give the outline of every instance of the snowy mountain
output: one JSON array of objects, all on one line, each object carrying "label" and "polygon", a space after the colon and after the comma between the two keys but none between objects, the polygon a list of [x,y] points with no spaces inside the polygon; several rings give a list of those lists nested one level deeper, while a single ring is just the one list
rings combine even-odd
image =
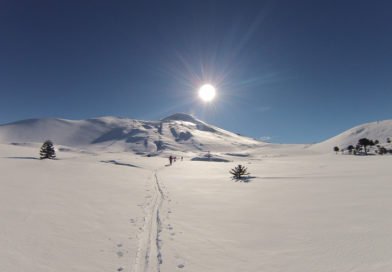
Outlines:
[{"label": "snowy mountain", "polygon": [[109,117],[102,117],[85,120],[45,119],[32,119],[20,121],[0,126],[0,142],[17,144],[34,142],[41,143],[48,138],[58,145],[62,145],[70,147],[76,147],[106,149],[113,151],[131,151],[139,153],[159,153],[166,150],[186,151],[235,151],[258,147],[265,144],[259,141],[232,133],[205,123],[188,114],[178,113],[156,121],[148,121]]},{"label": "snowy mountain", "polygon": [[388,137],[392,138],[392,120],[388,120],[364,124],[348,130],[323,142],[310,145],[295,145],[269,144],[233,133],[208,124],[190,115],[182,113],[177,113],[157,121],[149,121],[112,117],[102,117],[83,120],[48,119],[31,119],[0,125],[0,143],[12,143],[16,145],[28,143],[41,143],[47,139],[52,140],[56,146],[61,145],[76,149],[101,150],[121,152],[126,151],[142,154],[155,154],[174,151],[181,152],[229,152],[241,155],[250,153],[275,154],[301,153],[306,150],[310,153],[330,153],[334,145],[344,149],[349,145],[355,145],[361,137],[378,141],[383,145]]},{"label": "snowy mountain", "polygon": [[368,123],[354,127],[340,134],[325,141],[311,146],[310,149],[321,151],[330,152],[334,146],[338,146],[340,148],[346,148],[350,145],[356,145],[359,139],[363,138],[367,138],[371,140],[379,140],[380,144],[384,144],[387,142],[387,138],[392,138],[392,120],[383,120],[385,121],[380,121]]}]

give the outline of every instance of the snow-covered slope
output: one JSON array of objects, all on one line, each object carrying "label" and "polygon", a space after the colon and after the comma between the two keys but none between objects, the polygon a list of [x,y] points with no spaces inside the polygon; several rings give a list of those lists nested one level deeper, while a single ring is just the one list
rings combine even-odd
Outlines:
[{"label": "snow-covered slope", "polygon": [[[339,156],[332,154],[269,156],[273,148],[267,145],[257,157],[233,156],[232,162],[196,161],[185,158],[169,166],[167,158],[139,156],[128,152],[97,152],[93,154],[72,152],[59,152],[57,160],[37,160],[37,145],[27,146],[0,144],[0,271],[47,272],[105,272],[109,271],[146,272],[204,271],[215,272],[261,271],[318,272],[345,271],[392,272],[392,191],[389,166],[392,162],[392,156]],[[230,179],[228,171],[238,164],[246,165],[251,175],[249,182],[236,182]],[[286,147],[275,145],[280,151]],[[305,150],[297,148],[297,154]]]},{"label": "snow-covered slope", "polygon": [[342,133],[323,142],[314,145],[310,147],[311,149],[323,152],[331,152],[334,146],[338,146],[340,148],[346,148],[350,145],[356,145],[359,139],[363,138],[367,138],[371,140],[378,140],[381,144],[385,144],[388,138],[392,138],[392,120],[385,120],[383,121],[373,122],[364,124],[347,130]]},{"label": "snow-covered slope", "polygon": [[0,143],[8,144],[41,143],[48,139],[52,140],[56,146],[61,145],[76,149],[116,151],[117,152],[128,151],[143,154],[152,154],[176,152],[201,152],[205,154],[205,151],[247,154],[277,154],[282,155],[294,153],[308,154],[319,153],[330,153],[334,146],[345,148],[349,145],[355,145],[361,137],[377,140],[384,146],[388,137],[392,138],[392,120],[388,120],[364,124],[348,130],[323,142],[311,145],[294,145],[268,144],[229,132],[201,121],[190,115],[182,113],[177,113],[157,121],[149,121],[110,117],[102,117],[85,120],[43,119],[34,119],[24,120],[0,126]]},{"label": "snow-covered slope", "polygon": [[207,124],[187,114],[179,113],[165,118],[159,121],[147,121],[109,117],[102,117],[78,121],[59,119],[35,119],[25,120],[0,126],[0,143],[28,143],[33,142],[40,143],[49,138],[57,145],[62,145],[72,147],[97,148],[119,151],[132,151],[142,153],[158,153],[167,150],[186,151],[231,151],[242,150],[262,146],[262,142],[232,133]]},{"label": "snow-covered slope", "polygon": [[[392,216],[392,191],[389,166],[392,162],[392,156],[341,156],[333,154],[331,146],[352,143],[363,137],[384,142],[390,131],[391,121],[362,125],[317,145],[264,144],[208,125],[188,115],[177,114],[158,121],[142,121],[105,117],[81,121],[50,119],[31,120],[0,126],[0,271],[56,272],[157,271],[165,272],[178,271],[198,272],[277,271],[301,272],[306,271],[353,271],[392,272]],[[167,159],[161,156],[149,157],[127,152],[110,152],[116,149],[127,150],[146,150],[155,141],[162,141],[162,153],[174,150],[197,150],[170,166]],[[38,160],[38,147],[46,137],[72,148],[59,149],[57,160]],[[230,178],[229,170],[239,164],[245,165],[251,174],[247,182],[236,182]],[[207,162],[194,159],[194,153],[199,153],[197,147],[226,150],[213,155],[219,156]],[[94,153],[73,152],[74,146],[93,149]]]}]

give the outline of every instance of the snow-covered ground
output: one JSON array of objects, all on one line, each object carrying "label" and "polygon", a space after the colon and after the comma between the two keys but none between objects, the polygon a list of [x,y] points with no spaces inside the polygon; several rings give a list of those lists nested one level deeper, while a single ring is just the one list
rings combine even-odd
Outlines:
[{"label": "snow-covered ground", "polygon": [[37,148],[0,145],[0,189],[0,271],[113,271],[122,266],[129,268],[136,253],[138,242],[138,228],[142,227],[143,207],[147,199],[146,191],[150,186],[150,171],[146,169],[121,166],[100,162],[100,157],[71,154],[62,154],[58,152],[59,160],[37,160]]},{"label": "snow-covered ground", "polygon": [[[37,160],[40,144],[0,144],[0,271],[55,271],[59,272],[100,271],[265,271],[320,271],[392,271],[392,183],[390,171],[392,156],[353,156],[330,153],[318,153],[303,145],[272,145],[251,149],[221,151],[211,154],[230,162],[194,161],[190,159],[202,156],[202,151],[183,152],[184,158],[169,166],[165,153],[155,157],[147,157],[128,152],[100,151],[81,152],[77,149],[56,146],[58,160]],[[231,181],[229,170],[238,164],[246,165],[252,174],[248,183]]]}]

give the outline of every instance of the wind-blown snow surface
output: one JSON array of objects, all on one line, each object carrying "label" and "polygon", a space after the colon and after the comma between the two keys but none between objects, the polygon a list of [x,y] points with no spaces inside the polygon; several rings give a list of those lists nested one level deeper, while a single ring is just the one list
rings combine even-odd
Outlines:
[{"label": "wind-blown snow surface", "polygon": [[[392,271],[392,184],[389,168],[392,162],[392,156],[361,156],[335,155],[330,146],[327,153],[313,145],[285,145],[258,143],[253,140],[220,130],[187,116],[177,115],[156,122],[157,127],[149,129],[152,121],[121,120],[105,117],[95,121],[50,121],[50,130],[45,130],[48,120],[34,120],[0,127],[0,271],[74,271],[78,272],[97,271],[269,271],[321,271]],[[150,150],[159,156],[150,157],[123,150],[138,150],[137,142],[126,142],[139,134],[115,130],[122,121],[125,128],[136,121],[138,129],[145,125],[148,142],[161,138],[166,148],[159,152]],[[57,160],[37,160],[43,130],[52,134],[61,145],[56,144]],[[238,164],[246,165],[251,173],[249,182],[236,182],[230,179],[229,170]],[[165,155],[185,156],[170,166]],[[202,140],[211,143],[198,150],[193,143],[203,144]],[[206,149],[210,151],[211,161],[199,161],[207,155]],[[220,143],[217,136],[223,137],[225,143]],[[188,131],[193,136],[186,140]]]}]

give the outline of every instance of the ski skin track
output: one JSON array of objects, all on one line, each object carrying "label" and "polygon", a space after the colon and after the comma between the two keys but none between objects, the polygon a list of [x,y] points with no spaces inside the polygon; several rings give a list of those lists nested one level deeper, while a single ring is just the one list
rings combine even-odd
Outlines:
[{"label": "ski skin track", "polygon": [[161,243],[159,236],[162,229],[160,217],[160,209],[163,203],[165,196],[160,186],[157,174],[157,168],[152,174],[154,193],[153,198],[147,208],[146,213],[144,218],[145,222],[141,233],[139,237],[139,244],[133,269],[132,272],[146,272],[155,271],[160,272],[160,265],[162,264]]}]

